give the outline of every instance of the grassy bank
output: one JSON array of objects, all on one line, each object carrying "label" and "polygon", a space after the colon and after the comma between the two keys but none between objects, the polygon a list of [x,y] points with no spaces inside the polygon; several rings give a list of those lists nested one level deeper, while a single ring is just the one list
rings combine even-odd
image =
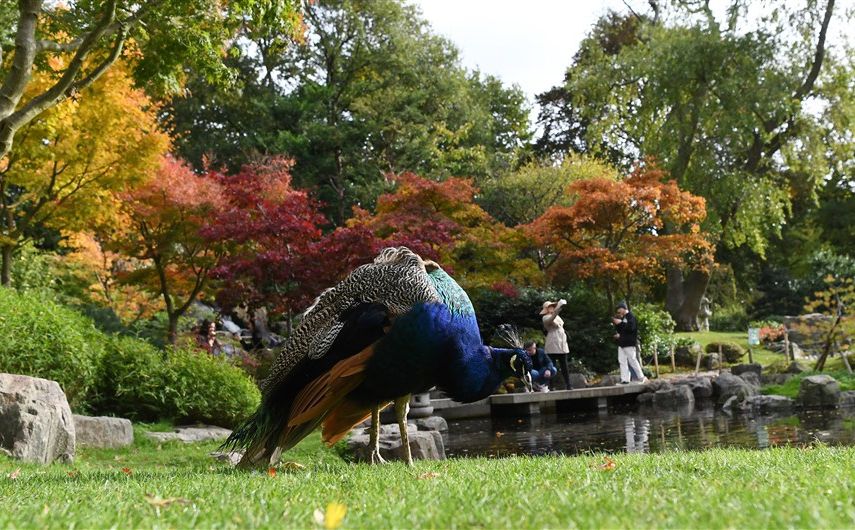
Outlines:
[{"label": "grassy bank", "polygon": [[[687,338],[697,342],[703,347],[713,342],[728,342],[737,344],[741,346],[747,351],[749,348],[747,331],[741,332],[725,332],[710,331],[706,332],[679,332],[674,335],[679,338]],[[780,362],[785,361],[783,354],[776,353],[759,346],[751,346],[753,361],[762,365],[766,366],[776,362]],[[745,363],[749,362],[749,357],[747,353],[741,361]]]},{"label": "grassy bank", "polygon": [[841,391],[855,390],[855,375],[849,373],[845,371],[826,371],[824,372],[805,372],[797,375],[791,378],[783,384],[777,385],[768,385],[763,387],[762,393],[767,394],[775,394],[795,398],[798,394],[802,379],[811,375],[828,375],[834,378],[838,381]]},{"label": "grassy bank", "polygon": [[287,456],[306,467],[281,468],[276,474],[238,472],[206,456],[216,444],[183,445],[172,443],[159,447],[143,439],[125,450],[82,450],[74,466],[29,466],[0,457],[0,528],[258,527],[319,528],[312,513],[334,501],[348,508],[342,528],[440,528],[643,527],[764,528],[805,527],[841,528],[855,526],[855,468],[855,448],[776,449],[764,451],[716,450],[707,452],[636,455],[561,457],[456,460],[418,463],[413,470],[398,463],[380,467],[347,464],[334,453],[321,447],[318,436],[311,436]]}]

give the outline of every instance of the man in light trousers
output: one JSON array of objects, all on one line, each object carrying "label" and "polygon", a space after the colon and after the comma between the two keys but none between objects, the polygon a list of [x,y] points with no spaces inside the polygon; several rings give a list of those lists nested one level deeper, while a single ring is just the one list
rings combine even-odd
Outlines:
[{"label": "man in light trousers", "polygon": [[626,303],[622,301],[617,306],[617,316],[612,319],[616,330],[614,337],[618,344],[618,357],[620,368],[620,374],[621,384],[629,384],[631,379],[631,375],[635,375],[642,383],[646,381],[637,358],[638,327],[637,320],[634,315],[630,312]]}]

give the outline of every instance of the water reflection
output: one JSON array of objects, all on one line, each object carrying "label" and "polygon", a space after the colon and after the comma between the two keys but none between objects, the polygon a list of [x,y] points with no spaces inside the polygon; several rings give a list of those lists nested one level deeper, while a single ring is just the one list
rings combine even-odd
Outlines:
[{"label": "water reflection", "polygon": [[506,456],[520,454],[538,455],[555,454],[577,454],[595,451],[658,452],[669,450],[701,450],[714,447],[764,448],[785,445],[806,445],[819,441],[832,445],[855,445],[855,409],[804,411],[797,414],[760,416],[730,415],[708,406],[688,406],[673,411],[621,409],[612,410],[610,414],[587,413],[575,414],[544,414],[521,418],[491,418],[450,421],[445,445],[447,456]]}]

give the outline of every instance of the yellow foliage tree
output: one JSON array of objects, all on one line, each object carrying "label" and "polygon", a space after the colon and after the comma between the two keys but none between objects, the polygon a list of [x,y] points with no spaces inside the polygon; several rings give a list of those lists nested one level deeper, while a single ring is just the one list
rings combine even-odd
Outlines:
[{"label": "yellow foliage tree", "polygon": [[[168,136],[158,129],[155,106],[140,89],[135,88],[128,72],[123,66],[118,65],[106,73],[89,89],[45,112],[18,131],[16,146],[0,170],[0,246],[3,255],[0,283],[8,285],[13,252],[43,227],[75,232],[94,225],[115,224],[118,207],[114,193],[143,183],[171,144]],[[36,73],[28,89],[37,92],[53,82],[50,70]]]}]

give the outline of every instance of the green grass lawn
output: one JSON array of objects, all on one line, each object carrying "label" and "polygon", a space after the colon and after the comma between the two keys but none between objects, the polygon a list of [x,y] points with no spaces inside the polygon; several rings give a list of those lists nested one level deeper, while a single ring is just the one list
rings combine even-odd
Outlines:
[{"label": "green grass lawn", "polygon": [[779,385],[767,385],[762,388],[762,393],[767,394],[775,394],[793,398],[797,397],[802,379],[810,375],[815,375],[822,374],[831,376],[838,381],[841,391],[855,390],[855,375],[849,373],[845,371],[839,370],[837,371],[811,372],[804,372],[793,377],[784,383]]},{"label": "green grass lawn", "polygon": [[[699,343],[704,347],[711,342],[729,342],[738,344],[747,350],[749,349],[747,331],[741,332],[726,332],[710,331],[708,332],[678,332],[674,334],[678,338],[688,338]],[[752,351],[752,355],[754,362],[766,366],[776,362],[785,361],[784,355],[770,351],[759,346],[751,346]],[[742,362],[749,362],[748,354],[746,353]]]},{"label": "green grass lawn", "polygon": [[604,454],[573,457],[525,457],[418,462],[412,470],[398,463],[378,467],[345,463],[332,451],[323,448],[315,434],[286,455],[306,467],[269,474],[236,471],[206,456],[217,444],[164,444],[161,448],[140,437],[133,447],[121,450],[82,450],[73,466],[55,465],[44,467],[22,464],[0,456],[0,528],[245,528],[322,528],[313,520],[313,512],[335,501],[348,509],[341,528],[661,528],[852,528],[855,524],[855,448],[814,447],[805,449],[785,448],[762,451],[720,450],[693,453],[623,454],[612,456],[613,468]]}]

